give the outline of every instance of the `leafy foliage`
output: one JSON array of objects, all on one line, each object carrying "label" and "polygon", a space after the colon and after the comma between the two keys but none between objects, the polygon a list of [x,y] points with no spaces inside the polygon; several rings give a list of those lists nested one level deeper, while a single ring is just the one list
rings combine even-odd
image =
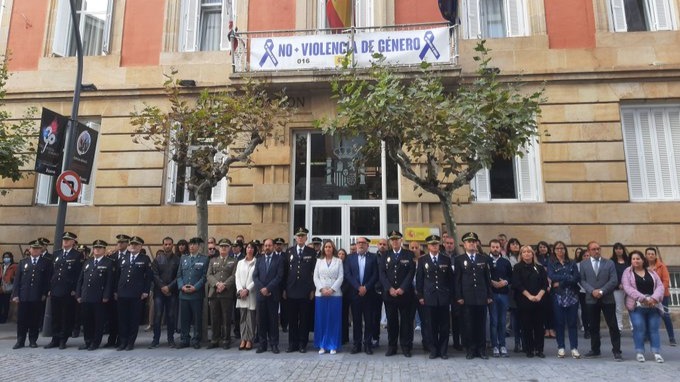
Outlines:
[{"label": "leafy foliage", "polygon": [[499,70],[490,66],[489,51],[482,40],[477,46],[474,59],[478,64],[476,75],[470,82],[464,82],[453,92],[447,89],[436,69],[427,64],[423,64],[420,75],[408,80],[384,64],[381,58],[364,74],[351,69],[331,82],[332,90],[337,102],[337,117],[317,121],[326,133],[365,137],[363,157],[374,157],[379,154],[383,143],[387,154],[399,165],[404,176],[426,191],[437,195],[443,207],[447,225],[456,231],[451,207],[453,191],[469,183],[479,170],[492,164],[495,157],[510,158],[523,154],[523,149],[539,134],[536,119],[540,114],[543,90],[526,95],[521,94],[519,84],[502,82],[499,78]]},{"label": "leafy foliage", "polygon": [[199,235],[204,236],[202,230],[207,236],[207,200],[212,188],[228,175],[230,166],[238,162],[251,164],[251,155],[259,145],[264,144],[280,129],[285,127],[292,114],[287,97],[281,94],[271,98],[260,83],[249,82],[240,88],[214,92],[203,90],[196,98],[188,97],[176,78],[177,72],[173,70],[166,78],[164,85],[170,109],[164,110],[154,105],[147,105],[140,111],[133,112],[131,122],[134,127],[133,142],[148,142],[153,149],[167,153],[168,159],[176,162],[178,167],[188,167],[192,170],[189,180],[178,179],[178,182],[185,182],[188,189],[195,192],[199,219]]},{"label": "leafy foliage", "polygon": [[[33,158],[35,152],[35,148],[32,137],[35,135],[35,122],[31,119],[36,113],[36,108],[29,108],[20,120],[13,120],[12,115],[3,108],[7,92],[5,87],[10,75],[7,68],[7,60],[5,57],[0,64],[0,178],[7,178],[13,181],[17,181],[30,174],[30,171],[25,171],[25,167]],[[4,195],[9,191],[4,189],[0,189],[0,194]]]}]

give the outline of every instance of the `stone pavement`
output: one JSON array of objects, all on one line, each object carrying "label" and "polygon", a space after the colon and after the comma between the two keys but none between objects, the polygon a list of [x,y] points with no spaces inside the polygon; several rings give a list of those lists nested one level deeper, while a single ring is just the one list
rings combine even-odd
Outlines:
[{"label": "stone pavement", "polygon": [[[680,347],[668,347],[666,332],[662,331],[662,354],[666,361],[663,365],[649,361],[642,363],[635,362],[630,331],[624,332],[622,343],[625,362],[616,363],[611,356],[608,338],[603,338],[603,356],[598,359],[557,359],[555,339],[546,339],[546,359],[528,359],[522,354],[511,353],[508,359],[466,360],[463,353],[451,351],[449,360],[431,360],[417,347],[412,358],[408,359],[399,354],[389,358],[384,356],[386,335],[383,330],[380,348],[371,356],[363,354],[350,355],[348,346],[336,355],[319,355],[310,347],[306,354],[283,352],[277,355],[270,353],[257,354],[253,351],[195,349],[190,348],[179,350],[169,348],[163,343],[155,350],[145,349],[151,341],[151,333],[141,330],[135,350],[119,352],[109,349],[93,351],[78,351],[77,347],[83,342],[82,337],[69,340],[67,350],[42,349],[49,339],[40,337],[38,349],[25,348],[18,350],[10,349],[16,341],[14,324],[2,324],[0,328],[0,356],[4,365],[0,375],[0,381],[58,381],[62,382],[81,381],[171,381],[175,382],[214,381],[316,381],[462,381],[489,380],[514,381],[620,381],[639,380],[670,381],[680,377]],[[581,352],[585,354],[589,347],[589,341],[579,338]],[[281,333],[281,350],[286,348],[287,334]],[[421,341],[418,332],[415,339]]]}]

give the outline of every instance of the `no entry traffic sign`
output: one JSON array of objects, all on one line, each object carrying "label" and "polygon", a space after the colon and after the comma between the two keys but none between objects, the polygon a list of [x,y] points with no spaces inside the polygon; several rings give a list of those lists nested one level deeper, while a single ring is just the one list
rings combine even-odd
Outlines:
[{"label": "no entry traffic sign", "polygon": [[72,202],[76,200],[82,188],[82,183],[79,175],[75,171],[68,170],[59,175],[56,181],[56,191],[59,197],[63,200],[67,202]]}]

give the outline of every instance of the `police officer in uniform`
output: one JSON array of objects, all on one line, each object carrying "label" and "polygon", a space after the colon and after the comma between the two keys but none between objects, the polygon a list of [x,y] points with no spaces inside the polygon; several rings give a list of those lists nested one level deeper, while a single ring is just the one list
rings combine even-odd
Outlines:
[{"label": "police officer in uniform", "polygon": [[383,289],[383,296],[387,318],[388,334],[388,349],[385,356],[396,355],[398,339],[401,345],[404,356],[411,357],[411,353],[414,333],[414,325],[415,308],[413,303],[415,296],[413,285],[415,270],[414,254],[409,250],[402,248],[402,234],[395,230],[389,234],[391,248],[379,261],[379,276]]},{"label": "police officer in uniform", "polygon": [[42,245],[42,249],[41,256],[51,261],[53,260],[53,257],[51,253],[49,253],[48,248],[48,244],[49,246],[52,242],[48,239],[44,237],[41,237],[36,240]]},{"label": "police officer in uniform", "polygon": [[477,357],[488,359],[486,352],[486,321],[487,307],[492,301],[492,291],[488,256],[478,253],[477,247],[478,237],[475,232],[467,232],[462,238],[464,245],[465,253],[457,257],[454,262],[455,272],[455,284],[454,289],[456,301],[462,308],[464,343],[467,349],[466,359]]},{"label": "police officer in uniform", "polygon": [[17,341],[13,349],[24,348],[27,334],[29,338],[29,346],[37,349],[37,340],[42,318],[44,313],[44,306],[49,290],[52,271],[52,262],[48,259],[41,256],[43,244],[37,240],[29,242],[30,250],[30,256],[21,260],[16,273],[12,295],[12,301],[18,303],[17,320]]},{"label": "police officer in uniform", "polygon": [[140,253],[145,240],[137,236],[132,236],[130,240],[128,253],[119,263],[119,275],[115,297],[118,305],[118,327],[120,343],[116,350],[133,350],[137,336],[144,304],[149,295],[150,289],[153,279],[151,260],[146,254]]},{"label": "police officer in uniform", "polygon": [[[180,303],[181,331],[181,337],[180,342],[177,346],[178,349],[189,347],[190,345],[197,349],[201,348],[201,342],[203,330],[203,301],[205,294],[205,290],[206,276],[209,264],[209,258],[199,252],[203,241],[200,237],[195,237],[189,240],[189,254],[182,255],[177,276],[177,284],[180,291],[179,299]],[[191,338],[189,333],[192,322],[194,326],[193,338]]]},{"label": "police officer in uniform", "polygon": [[[279,319],[282,331],[282,332],[287,333],[288,331],[288,317],[287,300],[283,300],[283,294],[285,290],[285,278],[282,278],[280,290],[280,295]],[[279,237],[274,239],[274,254],[283,257],[285,256],[285,247],[284,249],[285,241],[283,238]]]},{"label": "police officer in uniform", "polygon": [[313,249],[316,254],[317,259],[319,259],[324,256],[323,255],[321,249],[321,248],[323,241],[320,237],[313,237],[311,241],[312,247]]},{"label": "police officer in uniform", "polygon": [[46,349],[58,347],[65,350],[67,340],[72,334],[73,330],[76,306],[76,286],[82,267],[83,259],[83,255],[74,248],[74,240],[78,238],[73,232],[64,232],[62,239],[62,249],[55,251],[54,256],[54,269],[50,285],[50,290],[52,321],[52,340],[49,344],[45,346]]},{"label": "police officer in uniform", "polygon": [[231,345],[231,330],[233,310],[235,301],[235,273],[237,261],[234,258],[229,256],[232,242],[227,239],[221,239],[218,243],[219,251],[219,255],[210,260],[207,273],[208,298],[211,317],[212,333],[212,337],[211,342],[208,347],[210,349],[218,347],[221,340],[223,349],[229,349]]},{"label": "police officer in uniform", "polygon": [[106,248],[108,244],[102,240],[95,240],[92,245],[93,251],[93,257],[87,260],[84,265],[78,281],[76,292],[77,300],[81,307],[83,328],[84,345],[80,346],[78,350],[95,350],[100,346],[104,330],[104,326],[106,321],[107,307],[106,303],[111,299],[113,295],[114,281],[113,277],[114,265],[112,260],[105,255]]},{"label": "police officer in uniform", "polygon": [[[107,342],[103,348],[116,347],[120,345],[120,340],[118,334],[118,304],[116,299],[111,298],[107,304],[108,314],[106,327],[107,326],[109,335]],[[113,266],[114,291],[116,289],[119,278],[120,270],[119,266],[122,259],[128,256],[127,248],[129,244],[130,236],[123,234],[116,235],[117,243],[116,250],[107,255],[108,258],[112,260]]]},{"label": "police officer in uniform", "polygon": [[453,297],[454,279],[453,274],[452,259],[439,252],[440,237],[436,235],[430,235],[425,239],[429,252],[418,260],[416,280],[416,292],[418,303],[425,308],[421,311],[424,313],[423,322],[427,324],[423,326],[423,335],[427,337],[431,347],[429,358],[434,359],[440,356],[443,360],[448,358],[448,348],[450,308]]},{"label": "police officer in uniform", "polygon": [[308,229],[300,226],[295,233],[296,244],[288,249],[287,253],[284,257],[284,277],[286,281],[286,289],[283,295],[287,302],[289,330],[289,345],[286,352],[298,351],[302,353],[306,353],[309,337],[311,312],[315,289],[313,274],[317,258],[314,250],[306,245]]},{"label": "police officer in uniform", "polygon": [[[75,338],[79,337],[82,324],[82,319],[81,304],[76,304],[74,312],[74,323],[73,328],[72,337]],[[77,244],[77,250],[83,254],[83,258],[82,263],[83,267],[86,261],[91,258],[91,248],[84,244]]]}]

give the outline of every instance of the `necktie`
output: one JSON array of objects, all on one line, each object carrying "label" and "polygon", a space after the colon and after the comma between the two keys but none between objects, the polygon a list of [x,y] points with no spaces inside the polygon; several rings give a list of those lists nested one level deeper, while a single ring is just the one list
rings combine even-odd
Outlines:
[{"label": "necktie", "polygon": [[99,260],[97,259],[95,259],[94,264],[95,267],[97,267]]},{"label": "necktie", "polygon": [[37,263],[37,258],[33,258],[33,265],[36,265]]},{"label": "necktie", "polygon": [[476,262],[475,261],[475,256],[473,253],[470,257],[472,263]]},{"label": "necktie", "polygon": [[437,256],[434,256],[433,258],[433,262],[435,266],[438,266],[438,261]]},{"label": "necktie", "polygon": [[596,258],[594,263],[593,266],[594,271],[596,276],[598,275],[599,271],[599,264],[600,258]]},{"label": "necktie", "polygon": [[302,248],[298,248],[298,256],[301,257],[302,255]]},{"label": "necktie", "polygon": [[131,258],[131,263],[134,263],[136,258],[136,255],[132,255]]},{"label": "necktie", "polygon": [[266,258],[266,271],[268,272],[270,265],[271,259],[271,255],[267,255]]}]

